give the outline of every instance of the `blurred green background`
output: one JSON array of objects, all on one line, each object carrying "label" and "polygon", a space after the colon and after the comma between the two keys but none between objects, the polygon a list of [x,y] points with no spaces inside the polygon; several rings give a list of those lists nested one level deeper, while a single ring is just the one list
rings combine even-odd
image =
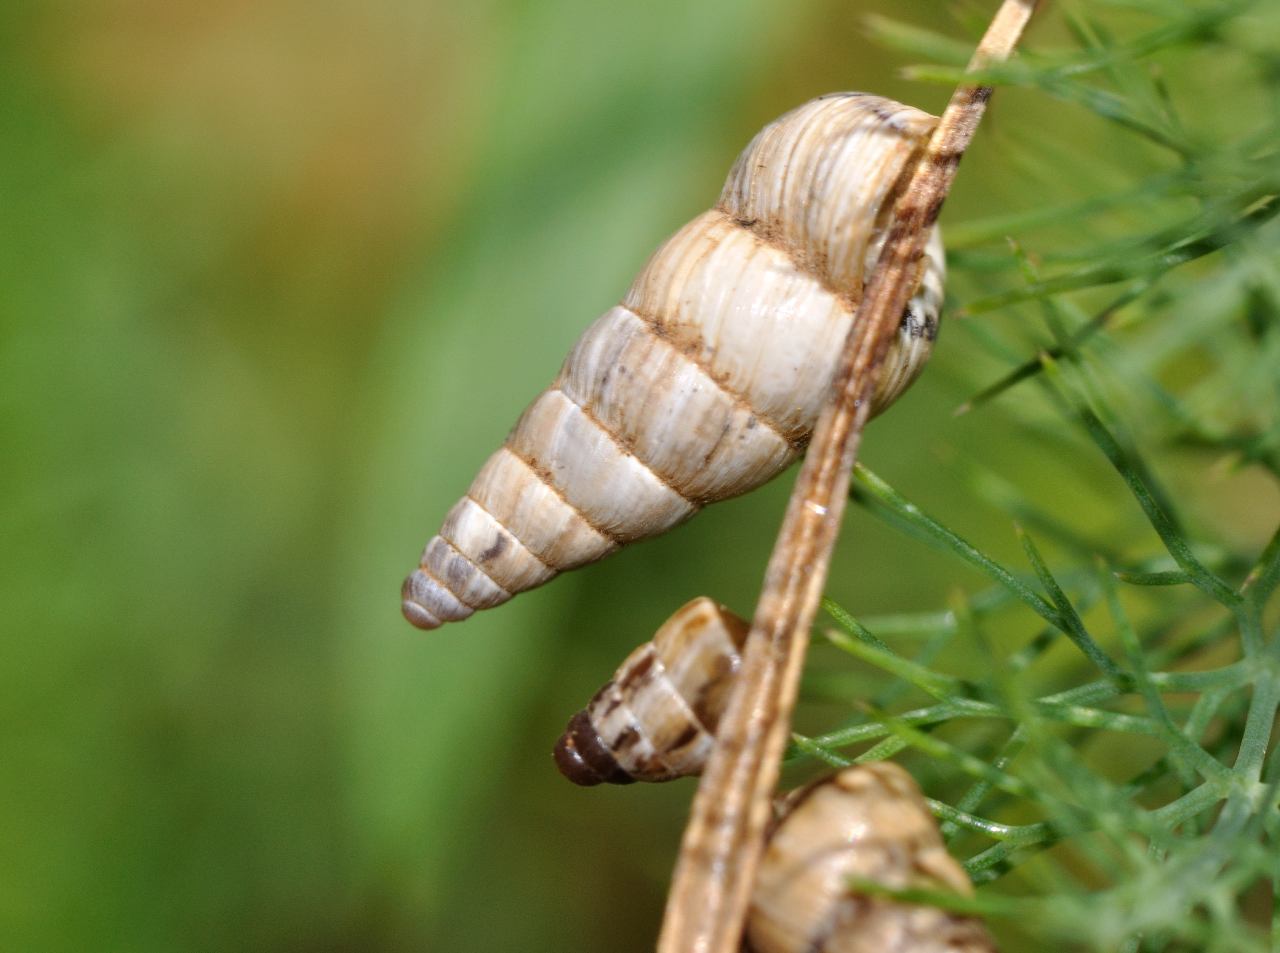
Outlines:
[{"label": "blurred green background", "polygon": [[[557,776],[547,754],[562,725],[630,649],[685,599],[705,592],[749,613],[793,474],[751,497],[720,505],[681,529],[434,635],[413,631],[398,615],[398,585],[443,515],[588,322],[618,298],[653,246],[712,201],[736,153],[762,124],[816,93],[868,89],[938,111],[947,91],[900,80],[898,58],[868,41],[860,18],[875,10],[972,38],[935,0],[595,3],[555,0],[466,3],[98,0],[87,3],[7,3],[0,15],[0,434],[0,612],[5,622],[0,790],[0,946],[7,950],[542,951],[651,949],[691,785],[579,791]],[[931,372],[871,433],[863,456],[875,470],[1001,555],[1017,552],[1012,534],[939,473],[938,457],[962,446],[1033,496],[1070,502],[1081,525],[1105,531],[1108,511],[1090,509],[1088,489],[1106,470],[1090,459],[1070,483],[1036,447],[1010,441],[1003,411],[952,420],[949,411],[995,373],[945,329]],[[1042,165],[1045,156],[1117,147],[1095,118],[1003,91],[961,177],[943,224],[1088,195],[1102,184]],[[933,607],[966,579],[941,558],[854,511],[831,579],[830,594],[861,612]],[[1261,546],[1280,501],[1247,473],[1218,477],[1209,504],[1242,545]],[[1028,140],[1049,123],[1056,146],[1013,165],[1001,161],[1009,133]],[[1174,76],[1179,93],[1210,101]]]}]

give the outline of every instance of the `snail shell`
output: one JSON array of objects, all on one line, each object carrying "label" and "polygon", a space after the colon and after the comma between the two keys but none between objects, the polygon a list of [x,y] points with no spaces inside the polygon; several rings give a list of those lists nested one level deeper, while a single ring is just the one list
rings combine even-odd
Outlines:
[{"label": "snail shell", "polygon": [[566,778],[580,785],[641,781],[665,781],[702,772],[738,668],[749,624],[710,599],[701,596],[682,607],[662,625],[653,638],[631,653],[604,687],[572,718],[554,750],[555,763]]},{"label": "snail shell", "polygon": [[972,896],[972,886],[962,867],[946,852],[938,828],[918,787],[906,771],[891,763],[880,762],[847,769],[789,795],[760,861],[747,924],[747,936],[753,953],[994,953],[995,945],[980,921],[940,909],[857,892],[849,881],[872,881],[889,889],[926,888]]},{"label": "snail shell", "polygon": [[[812,100],[765,127],[738,157],[715,208],[692,220],[656,251],[619,305],[606,312],[580,337],[553,384],[533,402],[448,516],[402,588],[402,609],[410,622],[427,630],[501,603],[563,571],[600,559],[628,542],[656,535],[691,517],[705,504],[747,492],[777,475],[801,453],[817,420],[862,293],[864,280],[877,259],[894,199],[937,120],[922,111],[871,95],[845,92]],[[921,281],[881,375],[875,406],[881,410],[908,386],[922,368],[937,332],[943,277],[942,247],[935,231],[928,246]]]}]

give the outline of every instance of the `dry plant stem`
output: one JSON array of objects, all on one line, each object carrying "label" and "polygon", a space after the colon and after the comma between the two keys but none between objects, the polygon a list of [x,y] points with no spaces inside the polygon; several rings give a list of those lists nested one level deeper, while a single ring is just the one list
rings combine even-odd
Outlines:
[{"label": "dry plant stem", "polygon": [[[742,675],[717,734],[716,745],[697,792],[681,846],[658,945],[658,953],[734,953],[738,950],[774,788],[812,625],[845,506],[851,472],[883,360],[917,280],[928,231],[939,214],[962,155],[972,137],[990,95],[991,87],[965,86],[957,89],[895,207],[889,234],[863,298],[832,388],[832,397],[820,417],[775,544],[744,655]],[[971,71],[1011,55],[1037,0],[1005,0],[973,56]]]}]

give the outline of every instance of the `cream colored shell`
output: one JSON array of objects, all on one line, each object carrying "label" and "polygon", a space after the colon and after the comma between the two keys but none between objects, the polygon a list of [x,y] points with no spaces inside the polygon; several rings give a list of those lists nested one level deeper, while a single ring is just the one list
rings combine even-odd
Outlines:
[{"label": "cream colored shell", "polygon": [[[705,504],[744,493],[780,474],[804,448],[826,396],[867,276],[879,253],[891,204],[936,120],[919,110],[871,95],[847,92],[816,98],[765,127],[738,157],[715,208],[697,217],[657,250],[622,301],[586,329],[553,384],[534,401],[455,507],[403,586],[402,608],[410,622],[427,630],[503,602],[561,572],[602,558],[628,542],[654,536],[689,518]],[[943,279],[943,252],[936,231],[929,242],[922,281],[907,311],[878,388],[876,407],[882,409],[908,386],[927,360],[938,325]]]},{"label": "cream colored shell", "polygon": [[572,718],[554,750],[556,764],[567,779],[583,785],[670,780],[702,772],[741,661],[741,650],[750,627],[746,621],[704,596],[684,605],[663,624],[652,639],[633,651],[585,708]]},{"label": "cream colored shell", "polygon": [[862,879],[890,889],[927,888],[971,896],[973,887],[963,869],[945,850],[938,828],[917,786],[906,772],[892,763],[881,762],[847,769],[791,795],[762,855],[748,916],[747,935],[753,953],[995,953],[993,940],[979,921],[936,908],[861,893],[849,883]]}]

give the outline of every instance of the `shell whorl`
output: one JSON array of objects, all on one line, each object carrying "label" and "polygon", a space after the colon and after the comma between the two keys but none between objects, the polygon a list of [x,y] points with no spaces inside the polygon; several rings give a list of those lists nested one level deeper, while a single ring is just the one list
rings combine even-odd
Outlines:
[{"label": "shell whorl", "polygon": [[918,787],[907,772],[892,763],[879,762],[843,770],[789,796],[770,836],[758,868],[747,922],[747,935],[752,953],[995,953],[994,943],[980,921],[937,908],[861,893],[850,886],[850,881],[870,881],[890,889],[925,888],[972,896],[972,886],[962,867],[947,853],[936,824]]},{"label": "shell whorl", "polygon": [[[777,119],[757,135],[734,164],[717,205],[682,228],[655,252],[623,300],[588,328],[567,358],[555,382],[534,401],[446,519],[401,590],[404,615],[426,630],[503,602],[561,572],[599,559],[628,542],[654,536],[689,518],[705,504],[744,493],[775,477],[802,452],[824,401],[869,272],[883,243],[885,222],[897,192],[937,120],[925,113],[880,97],[850,92],[820,97]],[[882,409],[910,385],[929,355],[938,326],[944,268],[941,241],[933,232],[920,285],[909,306],[878,386],[875,408]]]},{"label": "shell whorl", "polygon": [[569,723],[553,752],[555,763],[565,777],[579,785],[669,780],[700,773],[707,759],[738,668],[749,624],[726,608],[703,596],[684,605],[661,626],[653,638],[628,655],[613,677]]}]

